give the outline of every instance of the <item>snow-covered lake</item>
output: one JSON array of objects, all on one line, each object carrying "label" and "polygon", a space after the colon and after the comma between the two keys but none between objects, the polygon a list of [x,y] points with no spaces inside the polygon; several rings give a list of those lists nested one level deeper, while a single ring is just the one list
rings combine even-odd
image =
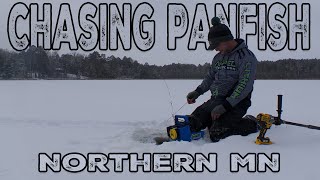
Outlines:
[{"label": "snow-covered lake", "polygon": [[[253,143],[258,134],[253,134],[246,137],[234,136],[228,138],[217,143],[210,143],[208,139],[190,142],[172,142],[157,146],[153,143],[152,138],[158,135],[165,134],[166,126],[173,124],[171,113],[176,111],[185,104],[187,93],[195,89],[201,80],[160,80],[82,81],[0,81],[0,180],[51,180],[60,179],[64,180],[107,179],[161,179],[166,178],[193,179],[197,178],[216,179],[274,179],[318,179],[320,167],[320,131],[287,125],[273,126],[266,134],[275,144],[267,146],[259,146]],[[107,154],[111,152],[134,152],[138,153],[151,152],[184,152],[192,154],[200,152],[204,154],[213,153],[218,153],[218,170],[214,173],[207,172],[199,173],[144,173],[140,171],[136,173],[131,173],[126,170],[122,173],[111,172],[107,173],[94,173],[82,172],[73,174],[63,171],[56,173],[49,171],[45,173],[38,172],[38,155],[41,151],[50,154],[56,152],[64,154],[72,152],[99,152]],[[296,122],[320,126],[319,108],[320,96],[320,81],[261,81],[256,81],[251,107],[247,113],[254,115],[262,112],[276,115],[277,95],[283,93],[283,119]],[[243,169],[236,173],[230,173],[229,155],[233,152],[237,152],[243,155],[250,153],[280,153],[281,157],[280,166],[280,172],[250,173]],[[189,114],[198,106],[209,98],[210,94],[206,92],[204,96],[200,97],[194,105],[186,105],[176,114]],[[167,88],[166,83],[168,84],[170,95]]]}]

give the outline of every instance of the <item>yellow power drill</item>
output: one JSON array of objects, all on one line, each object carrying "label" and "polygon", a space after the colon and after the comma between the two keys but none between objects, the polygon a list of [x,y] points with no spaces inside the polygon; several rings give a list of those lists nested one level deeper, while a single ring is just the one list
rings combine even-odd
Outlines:
[{"label": "yellow power drill", "polygon": [[259,145],[263,145],[272,144],[272,143],[268,137],[265,137],[265,135],[267,131],[267,129],[270,129],[272,125],[276,120],[276,117],[273,116],[269,114],[268,114],[261,113],[257,115],[257,122],[260,127],[260,131],[258,137],[256,139],[255,143]]},{"label": "yellow power drill", "polygon": [[260,127],[260,131],[258,136],[256,139],[255,143],[259,145],[265,145],[272,144],[272,141],[267,137],[265,137],[267,130],[271,128],[272,124],[278,125],[282,124],[281,116],[282,110],[282,95],[278,95],[278,108],[277,113],[278,111],[278,117],[275,117],[269,114],[266,114],[262,113],[258,114],[256,118],[257,122]]}]

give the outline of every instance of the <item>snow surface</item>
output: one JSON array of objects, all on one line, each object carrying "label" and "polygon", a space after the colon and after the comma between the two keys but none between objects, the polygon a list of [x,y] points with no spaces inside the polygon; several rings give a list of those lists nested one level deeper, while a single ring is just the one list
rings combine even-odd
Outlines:
[{"label": "snow surface", "polygon": [[[228,138],[217,143],[210,143],[207,137],[202,140],[190,142],[172,142],[157,146],[152,141],[153,136],[164,134],[166,126],[173,124],[171,117],[172,110],[170,103],[172,97],[174,113],[186,102],[185,95],[199,84],[201,80],[165,80],[170,90],[171,98],[164,80],[92,81],[0,81],[0,180],[51,180],[60,179],[65,180],[106,179],[159,179],[168,178],[191,179],[199,178],[222,179],[273,179],[318,179],[318,173],[320,169],[320,131],[286,125],[273,127],[266,133],[275,144],[268,146],[260,146],[253,144],[257,134],[253,134],[246,137],[234,136]],[[112,171],[108,173],[91,173],[83,172],[74,174],[63,171],[59,173],[48,172],[44,173],[38,173],[38,156],[40,152],[52,153],[57,152],[64,154],[71,152],[80,152],[84,154],[91,152],[101,152],[107,154],[113,152],[135,152],[139,153],[148,152],[187,152],[193,154],[199,152],[206,154],[212,152],[218,154],[218,171],[214,173],[207,172],[199,173],[144,173],[140,171],[136,173],[131,173],[126,169],[121,173],[116,173]],[[253,103],[247,114],[255,115],[261,112],[270,113],[276,115],[277,94],[284,94],[283,109],[283,118],[292,121],[320,126],[319,109],[320,95],[320,81],[285,81],[256,81],[254,94],[252,99]],[[277,151],[281,156],[279,174],[268,171],[264,173],[250,173],[243,169],[236,173],[230,173],[229,155],[233,152],[237,152],[243,155],[250,152],[270,154]],[[185,105],[177,114],[189,114],[209,97],[209,92],[198,99],[195,105]]]}]

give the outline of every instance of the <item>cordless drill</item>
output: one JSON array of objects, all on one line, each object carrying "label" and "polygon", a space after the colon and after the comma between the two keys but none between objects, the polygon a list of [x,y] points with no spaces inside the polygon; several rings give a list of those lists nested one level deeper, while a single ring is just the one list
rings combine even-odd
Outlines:
[{"label": "cordless drill", "polygon": [[274,123],[276,119],[277,118],[269,114],[265,114],[261,113],[257,115],[257,122],[260,127],[260,131],[258,137],[256,139],[255,143],[260,145],[265,144],[272,144],[272,143],[268,137],[265,137],[265,135],[268,129],[270,129],[273,123]]},{"label": "cordless drill", "polygon": [[277,111],[278,113],[278,117],[273,116],[269,114],[266,114],[262,113],[258,114],[256,118],[257,122],[260,127],[260,131],[258,136],[256,139],[255,143],[259,145],[265,145],[272,144],[272,143],[268,137],[265,137],[267,130],[271,128],[272,124],[279,125],[283,124],[282,123],[281,117],[282,109],[282,95],[278,95],[278,107]]}]

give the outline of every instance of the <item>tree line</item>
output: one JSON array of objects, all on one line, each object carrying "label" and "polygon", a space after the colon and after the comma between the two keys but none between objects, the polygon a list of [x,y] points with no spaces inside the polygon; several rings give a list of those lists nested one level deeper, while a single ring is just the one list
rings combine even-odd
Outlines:
[{"label": "tree line", "polygon": [[[112,56],[106,57],[105,55],[95,51],[87,55],[79,54],[75,53],[59,55],[57,52],[47,51],[40,47],[31,46],[28,50],[19,53],[0,49],[0,79],[202,79],[208,71],[210,67],[210,63],[206,63],[202,65],[186,64],[175,63],[168,65],[159,66],[155,65],[149,65],[148,63],[142,64],[135,60],[129,57],[120,58]],[[320,79],[320,61],[317,59],[284,59],[276,61],[259,61],[256,78],[259,79]]]}]

